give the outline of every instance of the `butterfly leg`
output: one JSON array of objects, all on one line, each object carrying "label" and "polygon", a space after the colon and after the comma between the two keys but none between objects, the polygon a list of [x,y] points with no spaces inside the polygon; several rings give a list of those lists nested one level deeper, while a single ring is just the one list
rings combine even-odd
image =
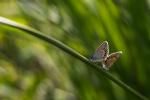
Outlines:
[{"label": "butterfly leg", "polygon": [[110,69],[106,66],[104,60],[102,63],[102,68],[106,70],[108,70]]}]

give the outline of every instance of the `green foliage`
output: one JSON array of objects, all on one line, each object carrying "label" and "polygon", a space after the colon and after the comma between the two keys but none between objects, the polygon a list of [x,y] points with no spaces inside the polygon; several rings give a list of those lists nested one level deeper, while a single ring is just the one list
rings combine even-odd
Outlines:
[{"label": "green foliage", "polygon": [[[0,1],[0,7],[1,5],[0,15],[10,18],[24,24],[35,28],[46,34],[56,38],[87,57],[90,57],[100,43],[104,40],[109,41],[111,51],[123,50],[123,55],[120,60],[111,68],[110,72],[146,96],[149,96],[150,88],[149,84],[150,82],[148,76],[150,70],[148,61],[150,56],[149,49],[149,36],[150,32],[148,27],[150,23],[149,10],[149,6],[148,1],[112,1],[92,0],[94,1],[86,0],[68,0],[64,1],[56,0],[41,0],[34,1],[20,0],[19,2],[12,0],[7,0],[10,2]],[[124,100],[129,99],[136,100],[137,98],[126,92],[119,87],[105,79],[96,72],[79,61],[65,54],[56,48],[50,47],[45,43],[33,37],[26,35],[22,32],[14,29],[9,29],[9,31],[3,26],[0,30],[0,96],[1,99],[10,100],[57,100],[100,100],[98,99],[107,100]]]}]

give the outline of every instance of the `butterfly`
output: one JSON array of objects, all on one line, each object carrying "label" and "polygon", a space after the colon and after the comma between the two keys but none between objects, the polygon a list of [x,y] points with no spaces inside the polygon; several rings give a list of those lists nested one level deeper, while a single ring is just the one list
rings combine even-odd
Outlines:
[{"label": "butterfly", "polygon": [[118,59],[121,55],[122,53],[122,51],[120,51],[109,54],[109,45],[107,41],[104,41],[97,49],[93,56],[90,58],[90,61],[98,63],[101,62],[102,63],[102,67],[107,70],[109,70],[109,69]]}]

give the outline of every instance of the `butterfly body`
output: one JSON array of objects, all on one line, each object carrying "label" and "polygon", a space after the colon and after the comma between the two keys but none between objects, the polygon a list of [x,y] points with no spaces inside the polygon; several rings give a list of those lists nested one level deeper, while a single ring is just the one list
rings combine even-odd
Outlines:
[{"label": "butterfly body", "polygon": [[95,62],[101,62],[104,69],[108,70],[118,59],[120,57],[122,53],[122,51],[120,51],[113,53],[109,55],[109,46],[107,41],[104,41],[98,48],[94,54],[90,59],[90,61]]}]

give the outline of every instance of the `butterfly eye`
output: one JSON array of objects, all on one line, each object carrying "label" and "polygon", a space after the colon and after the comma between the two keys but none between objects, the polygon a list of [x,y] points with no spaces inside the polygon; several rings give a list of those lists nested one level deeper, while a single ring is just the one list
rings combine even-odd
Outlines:
[{"label": "butterfly eye", "polygon": [[106,59],[109,53],[109,46],[107,41],[104,41],[97,49],[96,51],[90,59],[90,61],[95,62],[100,62]]}]

